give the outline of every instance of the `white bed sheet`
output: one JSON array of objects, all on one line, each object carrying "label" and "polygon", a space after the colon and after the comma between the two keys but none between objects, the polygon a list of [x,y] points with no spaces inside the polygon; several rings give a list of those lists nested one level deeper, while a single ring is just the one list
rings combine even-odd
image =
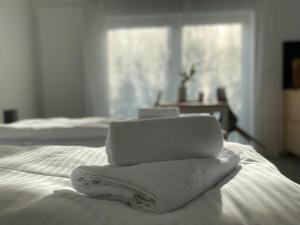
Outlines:
[{"label": "white bed sheet", "polygon": [[47,146],[41,147],[22,147],[4,146],[0,147],[0,225],[20,224],[41,225],[55,224],[62,225],[102,225],[122,225],[126,224],[131,225],[156,225],[160,224],[167,225],[194,225],[228,225],[297,225],[300,221],[300,186],[286,178],[277,170],[275,166],[255,152],[251,147],[226,142],[225,147],[241,155],[242,160],[239,168],[227,177],[216,186],[179,210],[161,215],[135,210],[122,203],[88,198],[75,192],[71,185],[69,177],[71,170],[79,165],[100,165],[107,164],[107,159],[103,148]]},{"label": "white bed sheet", "polygon": [[24,145],[22,146],[31,145],[70,145],[93,146],[103,146],[104,144],[108,129],[109,123],[115,119],[100,117],[88,117],[84,118],[60,118],[38,119],[33,119],[23,120],[10,124],[0,125],[0,144],[5,145]]}]

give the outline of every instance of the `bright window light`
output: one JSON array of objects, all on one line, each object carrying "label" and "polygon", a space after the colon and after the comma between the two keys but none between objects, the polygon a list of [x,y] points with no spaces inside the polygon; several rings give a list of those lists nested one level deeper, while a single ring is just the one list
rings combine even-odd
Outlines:
[{"label": "bright window light", "polygon": [[108,32],[108,54],[110,97],[110,112],[111,116],[118,117],[128,116],[131,117],[135,116],[139,107],[145,107],[154,104],[158,91],[159,90],[165,90],[166,80],[168,71],[169,53],[168,41],[169,29],[167,28],[144,28],[122,29],[112,30]]}]

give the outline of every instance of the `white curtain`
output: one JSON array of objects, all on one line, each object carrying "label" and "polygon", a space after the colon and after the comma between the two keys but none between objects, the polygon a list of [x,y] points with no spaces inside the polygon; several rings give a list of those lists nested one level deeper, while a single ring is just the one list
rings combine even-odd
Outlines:
[{"label": "white curtain", "polygon": [[[204,1],[195,0],[160,1],[156,0],[150,1],[146,1],[142,0],[138,1],[132,0],[123,1],[114,0],[108,1],[94,0],[88,9],[88,30],[86,40],[86,58],[87,88],[86,90],[90,115],[99,115],[97,116],[109,115],[110,101],[113,97],[114,93],[109,88],[114,79],[108,76],[109,72],[108,67],[109,61],[107,56],[112,53],[107,52],[109,45],[108,39],[111,23],[108,23],[107,18],[134,16],[140,18],[146,15],[164,15],[168,14],[177,15],[177,20],[181,15],[198,14],[205,13],[213,16],[219,12],[255,12],[255,20],[252,17],[250,22],[243,26],[243,31],[255,33],[255,41],[251,36],[244,36],[242,43],[243,46],[250,44],[247,51],[242,52],[243,68],[242,67],[243,78],[240,82],[241,90],[249,94],[243,94],[242,101],[243,106],[237,110],[240,116],[240,125],[246,130],[252,134],[266,145],[270,154],[276,154],[282,146],[281,133],[282,128],[281,119],[281,103],[280,76],[274,77],[272,66],[276,63],[274,61],[273,48],[274,40],[272,40],[273,30],[273,12],[269,0],[250,0]],[[167,71],[174,76],[174,80],[167,84],[157,78],[161,88],[167,88],[166,96],[170,99],[176,95],[179,77],[176,75],[181,68],[178,64],[181,59],[177,59],[177,62],[168,62],[168,66],[163,69]],[[146,91],[154,84],[154,80],[146,80],[149,85],[144,87]],[[182,55],[182,52],[166,52],[163,54],[171,54]],[[151,94],[147,103],[155,99],[155,95]],[[145,71],[145,65],[140,65],[140,71]],[[165,39],[162,34],[160,42],[163,44]],[[128,85],[124,89],[133,90]],[[250,27],[253,20],[256,26]],[[173,38],[180,38],[175,35],[169,35]],[[130,62],[130,59],[126,59],[124,63]],[[256,43],[254,48],[250,43]],[[154,68],[162,65],[153,65]],[[139,24],[140,20],[134,23]],[[151,72],[151,68],[146,70]],[[199,87],[194,87],[196,91]],[[229,95],[234,95],[237,93],[232,93]],[[253,56],[255,51],[255,59]],[[255,68],[251,67],[255,64]],[[195,95],[195,91],[191,95]],[[154,74],[159,77],[159,74]]]},{"label": "white curtain", "polygon": [[169,72],[169,68],[168,64],[170,59],[170,54],[168,46],[168,35],[169,29],[163,27],[155,28],[151,28],[143,28],[121,29],[109,31],[107,36],[108,58],[108,73],[110,94],[109,99],[109,109],[111,117],[135,117],[137,113],[137,109],[141,107],[152,107],[154,103],[159,90],[167,90],[167,75]]},{"label": "white curtain", "polygon": [[253,89],[254,95],[254,106],[253,111],[254,125],[254,134],[266,145],[268,154],[277,155],[283,151],[283,117],[282,113],[283,109],[282,98],[282,72],[280,65],[282,61],[281,50],[282,43],[277,38],[277,22],[282,19],[281,14],[275,16],[275,10],[278,6],[279,0],[264,0],[256,2],[256,49],[254,81],[255,81]]},{"label": "white curtain", "polygon": [[108,98],[109,94],[108,83],[107,73],[106,58],[106,30],[102,21],[106,17],[104,9],[100,5],[98,1],[94,0],[89,0],[85,2],[85,29],[84,42],[85,74],[86,80],[85,78],[86,110],[88,112],[88,116],[109,116],[109,111]]},{"label": "white curtain", "polygon": [[[249,79],[243,72],[245,66],[242,57],[244,51],[248,52],[249,46],[243,46],[243,37],[250,35],[244,32],[243,27],[248,25],[238,20],[234,23],[224,22],[221,24],[216,23],[210,24],[203,24],[203,18],[193,18],[194,25],[189,25],[189,17],[180,16],[181,25],[176,23],[166,24],[160,27],[150,26],[145,26],[141,28],[122,27],[118,29],[110,29],[107,36],[108,58],[108,72],[110,92],[110,108],[111,116],[135,116],[138,108],[152,106],[155,100],[158,90],[163,90],[164,99],[176,101],[177,96],[176,92],[180,83],[179,74],[182,71],[189,71],[193,64],[197,63],[195,77],[189,82],[188,89],[188,100],[197,100],[199,91],[203,91],[205,101],[216,101],[216,88],[222,86],[226,86],[229,101],[231,106],[236,114],[244,118],[241,120],[245,125],[249,121],[243,121],[250,115],[246,115],[248,110],[242,112],[242,109],[247,109],[248,105],[245,105],[243,100],[249,96],[248,90],[241,87],[242,82],[246,79],[249,84]],[[172,35],[179,36],[178,41],[174,40]],[[178,65],[170,64],[174,61],[178,61]],[[149,23],[154,19],[147,17]],[[177,55],[170,53],[177,51]],[[119,21],[124,22],[120,17]],[[139,20],[139,16],[134,18]],[[179,34],[175,34],[177,29]],[[176,71],[171,74],[170,71]],[[177,48],[182,45],[181,49]]]}]

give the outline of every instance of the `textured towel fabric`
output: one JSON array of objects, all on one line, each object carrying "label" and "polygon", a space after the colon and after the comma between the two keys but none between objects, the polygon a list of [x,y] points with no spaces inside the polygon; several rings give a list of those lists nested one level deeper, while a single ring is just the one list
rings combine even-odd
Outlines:
[{"label": "textured towel fabric", "polygon": [[[79,165],[97,165],[102,166],[107,165],[107,159],[104,148],[75,147],[74,152],[71,147],[52,146],[50,150],[46,150],[49,146],[44,146],[42,152],[35,148],[35,156],[30,160],[29,152],[32,147],[26,147],[27,152],[21,155],[19,149],[11,151],[12,146],[0,147],[0,159],[7,156],[14,157],[13,162],[8,167],[0,162],[3,167],[0,170],[0,225],[84,225],[213,225],[295,225],[300,223],[300,186],[282,175],[275,166],[258,154],[252,147],[234,143],[225,143],[224,147],[240,155],[241,159],[239,167],[207,191],[191,202],[172,212],[159,215],[133,209],[129,206],[122,203],[91,198],[78,194],[72,187],[69,178],[72,170]],[[48,157],[51,150],[53,157]]]},{"label": "textured towel fabric", "polygon": [[208,189],[212,187],[237,166],[239,161],[239,156],[230,151],[225,150],[218,159],[191,159],[183,160],[148,163],[125,167],[99,166],[82,166],[75,169],[72,173],[71,177],[74,188],[79,192],[92,197],[109,200],[114,200],[126,203],[134,208],[149,211],[155,213],[163,213],[177,209],[195,198]]},{"label": "textured towel fabric", "polygon": [[180,114],[179,109],[175,107],[156,107],[154,108],[142,108],[138,110],[138,118],[141,119],[159,118],[172,117],[178,117]]},{"label": "textured towel fabric", "polygon": [[222,151],[223,147],[223,138],[219,123],[214,117],[208,116],[195,116],[191,117],[164,118],[119,122],[112,122],[109,127],[108,136],[106,143],[106,150],[110,164],[116,166],[132,165],[139,163],[172,160],[178,160],[194,158],[217,158]]}]

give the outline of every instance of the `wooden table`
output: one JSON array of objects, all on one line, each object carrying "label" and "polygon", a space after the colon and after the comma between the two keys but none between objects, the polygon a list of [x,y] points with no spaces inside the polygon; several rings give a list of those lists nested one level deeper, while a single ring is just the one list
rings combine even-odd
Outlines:
[{"label": "wooden table", "polygon": [[165,103],[161,103],[157,106],[162,107],[178,107],[180,111],[180,113],[209,113],[220,112],[222,117],[221,125],[224,130],[228,130],[229,126],[229,111],[228,104],[224,102],[206,102],[190,101],[186,101],[188,102],[183,102]]}]

